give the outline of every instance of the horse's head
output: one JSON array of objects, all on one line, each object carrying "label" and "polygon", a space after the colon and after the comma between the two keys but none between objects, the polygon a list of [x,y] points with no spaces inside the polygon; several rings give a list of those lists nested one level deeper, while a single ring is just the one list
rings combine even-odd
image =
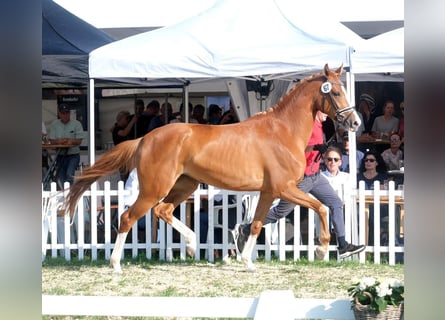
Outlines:
[{"label": "horse's head", "polygon": [[320,88],[322,98],[319,110],[329,115],[329,117],[335,120],[347,128],[352,131],[356,131],[359,127],[361,123],[361,120],[354,107],[350,105],[348,97],[340,78],[343,70],[343,66],[340,66],[337,70],[333,71],[329,69],[328,64],[326,64],[322,73],[324,80]]}]

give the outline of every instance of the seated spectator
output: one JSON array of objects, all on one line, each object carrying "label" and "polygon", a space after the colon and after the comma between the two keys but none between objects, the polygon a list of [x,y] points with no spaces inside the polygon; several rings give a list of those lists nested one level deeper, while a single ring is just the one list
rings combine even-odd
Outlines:
[{"label": "seated spectator", "polygon": [[385,182],[388,178],[386,165],[380,154],[374,150],[370,150],[365,153],[360,165],[359,169],[359,173],[357,175],[357,183],[360,181],[365,181],[365,190],[374,190],[374,181],[380,181],[382,190]]},{"label": "seated spectator", "polygon": [[[339,166],[339,169],[344,172],[350,172],[349,161],[349,139],[347,131],[343,136],[342,149],[341,162]],[[357,173],[360,164],[364,156],[363,152],[357,149],[356,152],[356,159]]]},{"label": "seated spectator", "polygon": [[[380,184],[380,188],[384,190],[384,185],[388,178],[386,165],[380,154],[377,151],[373,150],[365,153],[364,157],[360,165],[359,172],[357,175],[357,189],[360,181],[365,181],[365,190],[374,190],[374,182],[379,180]],[[373,246],[374,242],[374,206],[372,203],[369,207],[369,221],[368,244]],[[385,219],[388,215],[388,205],[380,205],[380,220]]]},{"label": "seated spectator", "polygon": [[326,170],[321,172],[327,179],[333,188],[344,202],[346,198],[346,193],[349,187],[349,173],[340,171],[339,168],[342,164],[342,155],[340,149],[334,146],[329,146],[326,152],[325,151],[324,159]]},{"label": "seated spectator", "polygon": [[206,124],[208,123],[207,119],[204,118],[205,108],[202,104],[197,104],[193,109],[192,114],[192,118],[196,120],[198,123],[202,124]]},{"label": "seated spectator", "polygon": [[[170,123],[185,122],[185,114],[184,107],[183,103],[181,103],[179,113],[176,117],[170,121]],[[189,123],[198,123],[198,121],[192,117],[193,106],[190,102],[189,105]]]},{"label": "seated spectator", "polygon": [[222,108],[215,104],[210,104],[209,107],[208,118],[209,124],[215,124],[213,125],[219,124],[221,119],[222,113]]},{"label": "seated spectator", "polygon": [[400,136],[402,144],[404,143],[404,115],[405,115],[404,111],[405,111],[404,103],[403,100],[400,104],[401,117],[400,118],[399,123],[399,127],[398,132]]},{"label": "seated spectator", "polygon": [[399,168],[399,161],[404,159],[403,158],[403,152],[400,148],[401,144],[401,139],[399,134],[395,132],[391,134],[390,139],[390,148],[389,148],[384,151],[383,151],[381,155],[386,165],[389,170],[398,170]]},{"label": "seated spectator", "polygon": [[362,94],[359,99],[359,103],[358,110],[362,117],[364,129],[363,128],[363,133],[370,133],[374,122],[375,117],[375,101],[373,97],[368,94]]},{"label": "seated spectator", "polygon": [[362,94],[359,99],[358,113],[362,121],[361,125],[358,130],[356,134],[357,144],[357,149],[363,151],[372,147],[372,142],[376,139],[371,136],[371,130],[376,116],[375,111],[375,100],[371,95],[367,94]]},{"label": "seated spectator", "polygon": [[[342,162],[341,153],[339,148],[335,146],[331,145],[327,149],[324,155],[324,159],[325,169],[320,173],[325,176],[332,188],[337,194],[342,201],[344,206],[345,200],[349,198],[349,192],[350,188],[349,181],[349,173],[343,172],[338,169]],[[334,229],[331,224],[330,231]]]},{"label": "seated spectator", "polygon": [[373,124],[371,131],[373,136],[376,138],[389,139],[389,135],[394,132],[398,132],[399,126],[399,119],[393,116],[395,109],[394,102],[391,100],[387,100],[383,107],[383,115],[376,117]]},{"label": "seated spectator", "polygon": [[220,119],[219,124],[228,124],[240,122],[237,114],[236,111],[233,106],[231,106],[228,111],[224,112]]}]

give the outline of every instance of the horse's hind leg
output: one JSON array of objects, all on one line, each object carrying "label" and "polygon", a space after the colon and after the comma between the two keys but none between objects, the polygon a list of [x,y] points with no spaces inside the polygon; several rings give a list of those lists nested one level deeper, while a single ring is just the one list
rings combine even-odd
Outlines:
[{"label": "horse's hind leg", "polygon": [[199,183],[197,180],[184,175],[179,177],[174,186],[165,199],[153,208],[153,213],[158,217],[162,219],[168,223],[181,234],[185,237],[187,251],[188,255],[193,257],[195,255],[196,247],[196,235],[191,229],[173,215],[174,208],[175,208],[182,202],[188,198],[196,189]]},{"label": "horse's hind leg", "polygon": [[110,263],[116,273],[123,273],[120,265],[120,261],[125,243],[128,232],[138,219],[146,214],[149,209],[158,201],[158,199],[150,198],[143,195],[139,194],[139,196],[134,204],[129,208],[121,215],[119,231],[117,235],[114,248],[110,259]]},{"label": "horse's hind leg", "polygon": [[250,230],[250,234],[245,245],[243,250],[241,253],[241,260],[245,263],[247,271],[254,272],[256,271],[256,268],[252,261],[252,254],[258,237],[261,231],[267,214],[274,199],[271,194],[262,192],[259,199],[254,218],[251,224]]}]

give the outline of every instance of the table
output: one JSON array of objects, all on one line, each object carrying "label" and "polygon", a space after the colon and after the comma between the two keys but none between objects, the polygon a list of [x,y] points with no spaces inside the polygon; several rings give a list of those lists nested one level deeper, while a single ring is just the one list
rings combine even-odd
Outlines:
[{"label": "table", "polygon": [[[374,195],[366,195],[365,198],[365,210],[366,214],[365,221],[365,243],[367,246],[368,242],[368,235],[369,231],[368,228],[369,212],[369,208],[370,204],[374,204]],[[404,197],[402,196],[395,196],[394,199],[394,204],[396,205],[400,205],[401,208],[400,213],[400,219],[399,230],[401,237],[404,233]],[[389,204],[389,196],[384,195],[386,196],[379,196],[380,204]],[[359,203],[359,197],[356,198],[357,203]]]},{"label": "table", "polygon": [[[50,184],[54,178],[55,180],[57,176],[58,168],[57,157],[60,155],[64,155],[67,151],[72,145],[49,144],[42,144],[42,151],[45,150],[56,150],[56,156],[54,160],[50,163],[48,170],[44,176],[42,180],[43,186],[45,190],[49,190],[50,186]],[[59,185],[61,189],[64,187]]]},{"label": "table", "polygon": [[404,183],[404,170],[388,170],[387,173],[389,177],[393,177],[394,183],[395,181],[396,189],[399,185],[403,185]]}]

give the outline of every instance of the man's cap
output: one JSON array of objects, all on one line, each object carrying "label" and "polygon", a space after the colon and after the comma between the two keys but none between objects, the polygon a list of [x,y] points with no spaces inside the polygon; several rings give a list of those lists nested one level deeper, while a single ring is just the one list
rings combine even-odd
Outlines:
[{"label": "man's cap", "polygon": [[63,103],[58,106],[58,111],[61,112],[69,112],[70,110],[69,106],[66,104]]},{"label": "man's cap", "polygon": [[375,109],[375,101],[373,97],[368,94],[362,94],[360,97],[360,101],[366,101],[368,105],[370,113],[374,113]]},{"label": "man's cap", "polygon": [[363,101],[361,100],[368,102],[368,104],[373,105],[371,106],[375,106],[375,101],[373,97],[368,94],[363,94],[361,95],[360,96],[360,101]]}]

